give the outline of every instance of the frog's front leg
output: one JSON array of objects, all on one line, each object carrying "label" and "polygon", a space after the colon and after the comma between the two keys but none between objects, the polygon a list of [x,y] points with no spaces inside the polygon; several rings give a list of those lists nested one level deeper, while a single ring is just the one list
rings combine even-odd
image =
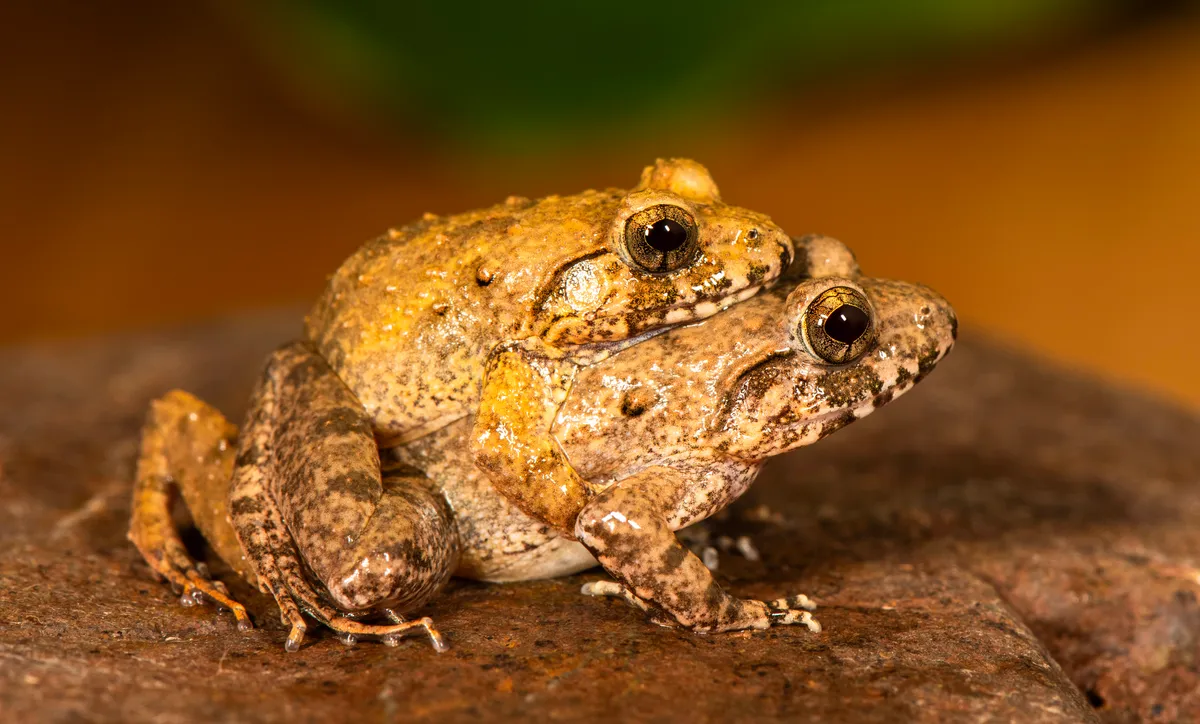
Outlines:
[{"label": "frog's front leg", "polygon": [[[383,477],[371,422],[355,396],[307,343],[294,343],[274,352],[256,388],[241,439],[229,498],[232,523],[262,588],[275,596],[285,621],[292,626],[287,648],[297,649],[306,629],[301,610],[347,636],[368,635],[392,636],[413,628],[425,628],[439,649],[442,641],[428,619],[372,628],[348,617],[374,612],[400,613],[420,607],[444,585],[458,562],[458,538],[451,511],[443,496],[417,471],[394,471]],[[311,571],[323,585],[323,594],[315,594],[304,572]]]},{"label": "frog's front leg", "polygon": [[590,486],[574,470],[551,433],[555,416],[569,390],[575,365],[552,355],[539,343],[526,341],[503,346],[489,356],[478,410],[471,439],[472,451],[477,466],[487,474],[494,488],[523,512],[554,527],[569,537],[573,535],[575,519],[591,494]]},{"label": "frog's front leg", "polygon": [[688,628],[696,632],[719,632],[746,629],[765,629],[772,625],[802,623],[817,631],[819,627],[809,612],[814,605],[803,595],[770,602],[735,598],[720,588],[704,563],[677,540],[670,523],[679,518],[680,507],[718,505],[726,501],[715,501],[706,494],[697,495],[696,471],[687,472],[657,465],[614,484],[593,498],[579,515],[575,528],[578,539],[619,583],[588,584],[582,591],[590,595],[615,595],[648,612],[656,622]]}]

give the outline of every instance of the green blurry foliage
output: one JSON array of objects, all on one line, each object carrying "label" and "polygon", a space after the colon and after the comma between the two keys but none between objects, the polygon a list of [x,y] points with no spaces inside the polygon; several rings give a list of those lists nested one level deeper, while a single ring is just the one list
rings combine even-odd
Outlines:
[{"label": "green blurry foliage", "polygon": [[423,127],[448,136],[509,144],[610,132],[636,132],[647,127],[702,117],[718,119],[741,113],[764,94],[850,71],[934,61],[1028,46],[1107,18],[1127,3],[1096,0],[804,0],[777,2],[607,0],[603,2],[490,2],[350,0],[281,0],[227,5],[308,95],[376,119]]}]

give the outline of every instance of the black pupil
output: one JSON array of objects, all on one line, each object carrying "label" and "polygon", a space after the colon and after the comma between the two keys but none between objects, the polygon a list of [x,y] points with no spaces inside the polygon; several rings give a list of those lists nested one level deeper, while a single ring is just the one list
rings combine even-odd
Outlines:
[{"label": "black pupil", "polygon": [[826,321],[824,325],[825,332],[833,339],[847,345],[853,344],[867,331],[869,324],[869,317],[863,310],[858,307],[850,305],[842,305],[835,310]]},{"label": "black pupil", "polygon": [[657,251],[665,253],[674,251],[682,247],[687,242],[687,229],[680,223],[670,219],[661,219],[645,228],[645,238],[647,243]]}]

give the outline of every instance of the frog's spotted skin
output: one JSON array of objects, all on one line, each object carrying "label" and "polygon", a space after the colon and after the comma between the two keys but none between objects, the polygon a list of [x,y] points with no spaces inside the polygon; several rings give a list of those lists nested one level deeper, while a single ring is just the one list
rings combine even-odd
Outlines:
[{"label": "frog's spotted skin", "polygon": [[[337,270],[307,321],[307,336],[363,407],[380,441],[398,445],[478,412],[471,445],[477,460],[499,491],[526,512],[568,533],[589,491],[549,435],[549,425],[578,368],[667,327],[707,317],[749,297],[776,280],[794,256],[792,239],[764,215],[723,203],[709,172],[693,161],[676,159],[649,166],[633,191],[605,190],[531,201],[515,198],[490,208],[444,218],[432,216],[368,243]],[[694,221],[694,252],[683,267],[668,273],[647,273],[636,263],[627,232],[644,213],[668,207]]]},{"label": "frog's spotted skin", "polygon": [[[618,582],[590,585],[586,592],[623,597],[664,624],[711,632],[796,623],[819,629],[810,612],[813,603],[800,596],[766,602],[737,599],[720,589],[703,563],[679,544],[672,532],[719,510],[744,493],[766,458],[819,439],[893,399],[919,381],[950,350],[955,332],[954,313],[942,298],[921,286],[862,278],[847,248],[832,240],[816,236],[800,241],[801,259],[785,283],[707,320],[646,339],[572,373],[570,392],[554,405],[546,428],[589,486],[570,537],[546,520],[528,516],[492,487],[470,443],[479,425],[468,416],[420,438],[382,449],[382,467],[392,472],[379,483],[378,439],[355,397],[313,348],[301,343],[277,351],[263,377],[239,444],[239,463],[230,495],[233,525],[222,515],[197,515],[197,524],[225,558],[236,529],[246,559],[233,562],[275,595],[292,630],[290,649],[304,636],[302,611],[344,634],[393,637],[419,628],[441,641],[429,620],[371,626],[349,617],[416,609],[439,589],[448,572],[490,580],[518,580],[571,573],[600,562]],[[141,492],[170,479],[183,488],[190,507],[205,507],[234,466],[229,454],[194,455],[195,446],[218,445],[230,432],[219,415],[192,398],[179,398],[178,415],[151,417],[144,440],[147,480],[138,479]],[[833,287],[858,296],[873,320],[870,342],[855,360],[831,365],[809,348],[809,310]],[[165,495],[139,497],[132,535],[157,571],[213,589],[188,561],[155,557],[157,541],[173,535],[162,506]],[[200,430],[172,422],[190,409],[202,425]]]}]

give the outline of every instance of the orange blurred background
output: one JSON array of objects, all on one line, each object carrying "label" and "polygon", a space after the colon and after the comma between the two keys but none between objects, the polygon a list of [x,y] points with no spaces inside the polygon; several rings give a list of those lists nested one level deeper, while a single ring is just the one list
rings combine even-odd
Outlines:
[{"label": "orange blurred background", "polygon": [[1187,3],[1111,24],[1014,44],[995,52],[910,65],[878,64],[765,90],[761,97],[679,122],[506,145],[449,137],[371,116],[329,97],[301,91],[228,6],[117,0],[107,3],[47,2],[3,9],[0,35],[5,101],[0,123],[4,236],[0,246],[0,343],[182,323],[256,307],[309,302],[339,262],[365,239],[426,212],[451,213],[497,202],[510,194],[536,196],[635,183],[641,167],[658,156],[691,156],[708,165],[727,200],[765,212],[795,235],[820,231],[848,242],[870,274],[926,282],[952,299],[966,328],[980,329],[1068,364],[1200,406],[1200,297],[1194,277],[1200,264],[1200,21]]}]

